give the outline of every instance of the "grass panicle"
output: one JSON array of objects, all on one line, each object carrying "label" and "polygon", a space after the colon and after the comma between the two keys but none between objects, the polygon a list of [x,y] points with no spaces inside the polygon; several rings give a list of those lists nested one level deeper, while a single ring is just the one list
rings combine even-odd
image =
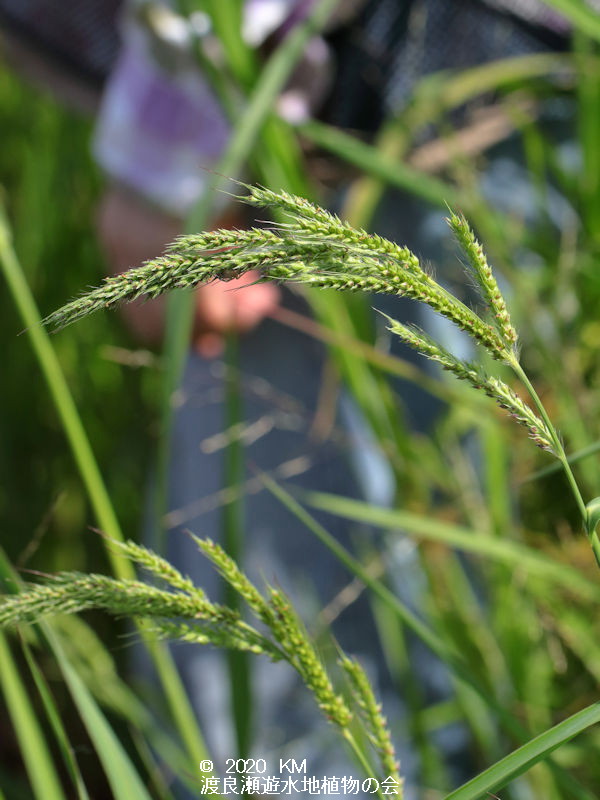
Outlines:
[{"label": "grass panicle", "polygon": [[[252,205],[284,211],[290,220],[271,229],[220,230],[181,236],[168,246],[166,254],[128,272],[106,279],[102,285],[50,315],[45,322],[61,327],[101,308],[110,308],[121,302],[144,296],[152,298],[170,290],[190,287],[213,279],[230,280],[258,270],[260,281],[290,281],[316,288],[402,295],[424,303],[465,331],[495,359],[517,367],[517,335],[511,323],[506,304],[480,245],[463,217],[452,213],[448,221],[467,258],[469,269],[477,283],[493,324],[487,322],[450,293],[423,270],[417,257],[406,248],[343,222],[336,216],[300,197],[255,186],[247,186],[248,194],[240,199]],[[390,329],[412,347],[491,397],[527,430],[538,447],[557,455],[556,439],[545,420],[541,418],[509,387],[498,378],[488,376],[476,365],[457,359],[442,346],[417,329],[389,319]],[[210,557],[216,556],[222,561],[217,566],[228,580],[241,580],[212,544],[205,552]],[[260,594],[257,590],[250,607],[264,620],[266,609],[260,606]],[[235,588],[244,594],[240,583]]]},{"label": "grass panicle", "polygon": [[103,609],[119,616],[167,617],[181,617],[216,622],[237,622],[238,616],[226,607],[180,593],[172,593],[135,580],[115,579],[103,575],[66,572],[48,578],[45,584],[31,585],[25,592],[4,597],[0,607],[0,626],[35,622],[45,617],[61,613],[75,613],[94,608]]},{"label": "grass panicle", "polygon": [[489,306],[496,326],[507,346],[514,348],[518,340],[517,332],[512,325],[506,304],[486,257],[482,247],[464,217],[452,212],[447,221],[459,245],[467,258],[467,265],[484,300]]},{"label": "grass panicle", "polygon": [[[147,629],[160,639],[171,639],[264,655],[273,660],[285,660],[296,670],[328,721],[332,722],[369,773],[369,765],[350,729],[354,717],[342,695],[336,692],[325,666],[301,621],[285,595],[279,590],[269,586],[264,597],[232,559],[214,542],[193,537],[199,548],[265,625],[265,632],[258,631],[244,621],[237,610],[211,602],[202,591],[168,562],[150,550],[131,542],[119,544],[120,551],[175,591],[168,591],[136,580],[112,578],[98,574],[62,573],[47,578],[44,584],[32,584],[19,594],[3,596],[0,600],[0,628],[36,622],[54,614],[75,613],[94,608],[102,609],[119,616],[142,617],[151,622]],[[367,733],[380,755],[387,771],[396,776],[396,767],[392,770],[393,751],[383,717],[378,712],[368,724]],[[362,687],[361,702],[372,716],[376,703],[372,694]]]},{"label": "grass panicle", "polygon": [[257,589],[229,555],[218,545],[208,538],[203,540],[193,535],[194,540],[205,557],[209,559],[228,583],[244,600],[258,618],[269,626],[273,620],[273,611]]},{"label": "grass panicle", "polygon": [[347,729],[352,719],[352,714],[341,695],[335,692],[325,667],[300,620],[293,610],[287,597],[280,591],[269,587],[269,603],[275,614],[271,628],[275,637],[287,655],[289,662],[294,666],[313,695],[319,707],[325,715],[327,719],[342,729]]},{"label": "grass panicle", "polygon": [[388,330],[398,336],[408,345],[426,357],[440,364],[442,368],[453,373],[457,377],[470,383],[474,388],[482,390],[502,408],[510,413],[512,418],[527,429],[531,438],[539,448],[556,455],[555,446],[552,435],[546,423],[506,384],[500,379],[488,376],[479,365],[464,361],[456,357],[421,330],[415,326],[403,324],[387,315],[383,314],[388,322]]},{"label": "grass panicle", "polygon": [[354,659],[344,656],[340,661],[341,666],[349,679],[352,695],[358,707],[370,740],[380,759],[382,768],[386,775],[398,783],[399,787],[397,796],[402,798],[400,767],[391,738],[387,720],[383,715],[381,705],[377,700],[373,692],[369,679],[360,663]]},{"label": "grass panicle", "polygon": [[314,287],[402,295],[425,303],[466,331],[498,360],[506,359],[506,344],[499,332],[451,294],[423,270],[417,257],[406,248],[342,222],[335,216],[302,198],[257,187],[251,187],[246,202],[284,210],[293,220],[272,230],[257,228],[241,231],[224,229],[179,237],[167,249],[166,254],[119,275],[107,278],[103,284],[48,316],[45,323],[60,328],[102,308],[109,308],[141,297],[154,298],[171,290],[191,287],[214,279],[231,280],[253,270],[260,272],[260,280],[291,281]]}]

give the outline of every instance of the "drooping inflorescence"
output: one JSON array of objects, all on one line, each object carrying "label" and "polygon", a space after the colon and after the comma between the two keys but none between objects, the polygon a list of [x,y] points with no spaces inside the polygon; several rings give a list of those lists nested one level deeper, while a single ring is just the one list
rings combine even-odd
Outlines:
[{"label": "drooping inflorescence", "polygon": [[464,216],[451,213],[448,222],[460,247],[467,257],[467,266],[483,298],[492,313],[494,323],[506,344],[510,347],[516,345],[518,338],[517,333],[512,325],[506,304],[486,257],[482,247],[469,226]]},{"label": "drooping inflorescence", "polygon": [[502,360],[506,354],[506,343],[498,330],[453,296],[422,269],[419,259],[409,250],[381,237],[353,227],[302,198],[257,187],[249,187],[250,193],[242,199],[251,204],[268,206],[286,214],[291,219],[270,229],[220,230],[178,237],[167,249],[166,254],[121,274],[106,279],[101,285],[48,316],[44,322],[60,328],[102,308],[109,308],[142,297],[153,298],[172,290],[191,287],[214,279],[238,277],[251,270],[258,270],[262,280],[289,281],[320,288],[402,295],[424,302],[466,331],[490,352],[494,358]]},{"label": "drooping inflorescence", "polygon": [[[215,279],[230,280],[251,271],[259,272],[259,281],[289,281],[310,287],[400,295],[422,302],[466,332],[495,359],[513,365],[517,363],[517,334],[511,322],[507,306],[481,246],[463,217],[451,212],[448,222],[466,257],[467,267],[479,290],[487,313],[482,316],[464,304],[424,270],[417,256],[407,248],[344,222],[335,215],[300,197],[255,186],[245,185],[249,193],[237,199],[257,207],[266,207],[278,213],[279,219],[271,228],[225,229],[181,236],[168,246],[165,254],[127,272],[106,279],[103,284],[50,315],[45,322],[60,328],[100,308],[109,308],[140,297],[152,298],[174,289],[189,288]],[[488,376],[479,367],[458,359],[422,332],[391,319],[391,330],[424,355],[490,396],[528,430],[532,438],[541,448],[556,453],[556,443],[547,426],[518,395],[499,379]]]},{"label": "drooping inflorescence", "polygon": [[389,324],[388,329],[398,336],[408,345],[429,359],[438,363],[446,370],[451,372],[461,380],[465,380],[477,389],[482,390],[513,417],[516,421],[527,429],[531,438],[540,448],[556,455],[554,442],[551,433],[546,424],[508,385],[498,378],[489,376],[479,365],[459,359],[417,327],[404,324],[384,314]]},{"label": "drooping inflorescence", "polygon": [[356,659],[343,656],[340,660],[340,664],[349,680],[351,693],[364,723],[368,736],[380,759],[384,772],[395,781],[397,788],[397,796],[402,798],[402,781],[399,771],[399,764],[391,737],[387,721],[383,714],[381,704],[377,701],[365,670]]},{"label": "drooping inflorescence", "polygon": [[48,577],[44,584],[31,584],[21,593],[0,597],[0,628],[26,623],[35,623],[47,617],[63,613],[76,613],[93,608],[105,610],[113,614],[144,618],[150,625],[146,629],[154,632],[157,637],[228,648],[266,655],[273,660],[286,660],[300,675],[328,720],[345,732],[354,717],[343,697],[336,692],[325,666],[288,598],[279,590],[269,586],[265,597],[220,546],[209,540],[194,539],[202,551],[265,627],[265,634],[247,623],[236,609],[211,602],[204,592],[167,561],[152,551],[130,541],[112,543],[126,555],[164,583],[166,588],[159,588],[137,580],[112,578],[104,575],[68,572]]}]

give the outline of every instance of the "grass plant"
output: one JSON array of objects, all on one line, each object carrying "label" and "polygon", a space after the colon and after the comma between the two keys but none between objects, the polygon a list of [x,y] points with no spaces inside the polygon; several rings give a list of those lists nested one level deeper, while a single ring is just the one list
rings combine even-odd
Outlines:
[{"label": "grass plant", "polygon": [[352,729],[354,715],[343,696],[335,690],[326,668],[304,627],[281,590],[268,586],[264,597],[221,547],[209,540],[196,539],[199,549],[214,565],[232,588],[266,629],[264,633],[245,622],[236,609],[210,602],[203,591],[157,554],[132,542],[113,543],[121,555],[129,558],[167,586],[163,589],[132,579],[117,579],[101,575],[70,573],[59,574],[8,598],[0,606],[0,627],[35,623],[57,614],[76,613],[92,608],[103,609],[113,614],[138,618],[149,623],[156,638],[172,639],[266,656],[272,660],[285,660],[296,670],[326,719],[338,730],[369,776],[377,782],[387,780],[397,787],[396,797],[402,797],[401,778],[389,731],[363,671],[358,663],[343,655],[341,665],[350,679],[354,701],[364,722],[371,743],[381,762],[378,771],[372,768],[369,757],[356,739]]},{"label": "grass plant", "polygon": [[[271,229],[225,230],[181,236],[168,247],[165,255],[117,276],[53,313],[44,322],[61,328],[95,311],[144,296],[151,297],[213,279],[229,280],[258,269],[261,281],[289,281],[317,288],[399,294],[423,302],[468,333],[491,360],[512,369],[533,402],[532,408],[500,377],[489,374],[482,363],[464,361],[419,329],[387,317],[389,330],[412,348],[493,399],[527,430],[534,443],[560,461],[581,514],[596,560],[600,551],[596,531],[597,501],[585,506],[558,432],[519,361],[518,338],[503,297],[484,252],[464,218],[451,212],[448,223],[466,258],[466,268],[479,291],[482,310],[469,309],[423,269],[417,257],[406,248],[352,226],[300,197],[247,185],[248,194],[240,198],[253,205],[278,209],[289,221],[275,223]],[[0,612],[0,623],[32,622],[47,614],[98,607],[120,614],[149,617],[157,635],[283,658],[295,667],[326,717],[341,730],[368,774],[373,774],[367,757],[350,732],[352,713],[334,688],[305,631],[280,591],[270,588],[265,600],[223,549],[210,542],[198,542],[202,551],[213,561],[229,585],[242,597],[274,638],[270,641],[242,620],[235,609],[213,605],[204,594],[157,555],[128,542],[125,554],[168,583],[175,592],[147,586],[136,581],[66,573],[5,601]],[[472,797],[484,785],[488,791],[525,770],[580,730],[596,722],[599,714],[597,704],[531,742],[449,797]],[[387,771],[395,761],[389,732],[361,668],[345,656],[341,663],[350,681],[364,729]],[[467,668],[415,620],[410,624],[489,705],[496,705],[478,680],[469,677]],[[339,549],[323,534],[319,534],[336,553]],[[171,618],[194,619],[194,626]],[[400,615],[405,623],[411,619],[403,608]],[[352,564],[341,550],[337,556]]]},{"label": "grass plant", "polygon": [[525,428],[536,445],[554,455],[560,461],[577,504],[596,559],[600,566],[600,543],[596,529],[597,520],[586,507],[559,435],[519,361],[517,333],[512,325],[506,304],[482,248],[463,217],[451,212],[448,223],[466,258],[467,269],[480,292],[484,312],[476,313],[451,294],[424,270],[417,257],[406,248],[343,222],[337,217],[302,198],[250,185],[247,194],[239,199],[252,205],[279,210],[291,221],[276,224],[269,230],[255,228],[245,231],[220,230],[181,236],[167,248],[167,254],[117,276],[106,279],[102,285],[58,310],[45,319],[46,324],[60,328],[103,308],[113,308],[121,303],[142,297],[153,298],[172,290],[192,287],[213,279],[230,280],[255,269],[260,273],[259,281],[289,281],[315,288],[394,294],[421,301],[468,333],[492,358],[510,367],[522,383],[534,404],[535,411],[501,378],[487,373],[481,364],[467,362],[458,358],[422,331],[388,317],[389,330],[412,348],[495,400],[517,422]]},{"label": "grass plant", "polygon": [[[427,268],[417,290],[445,307],[454,322],[478,326],[476,366],[455,357],[443,343],[395,319],[384,323],[445,370],[425,372],[385,351],[385,332],[364,324],[372,300],[355,291],[361,281],[374,286],[375,272],[398,267],[389,251],[377,260],[371,239],[341,244],[351,229],[317,212],[317,223],[339,226],[321,251],[307,214],[278,219],[261,257],[277,260],[276,248],[299,247],[290,263],[263,268],[263,278],[339,287],[350,270],[353,294],[308,293],[319,321],[287,319],[331,346],[331,352],[397,482],[396,509],[385,509],[339,497],[290,493],[263,477],[273,494],[346,564],[352,584],[364,583],[376,609],[379,634],[399,693],[406,694],[410,676],[409,629],[424,638],[450,668],[452,695],[431,705],[416,694],[407,710],[406,731],[421,762],[420,798],[484,798],[496,793],[502,800],[596,798],[599,784],[597,720],[598,648],[597,577],[580,524],[597,550],[597,495],[600,479],[597,381],[598,232],[597,141],[599,71],[597,15],[578,0],[551,0],[576,26],[573,52],[510,59],[476,69],[431,75],[417,85],[402,117],[388,119],[372,145],[318,121],[300,124],[296,132],[271,112],[282,78],[296,56],[284,42],[260,85],[261,67],[240,51],[238,4],[203,4],[219,21],[226,66],[214,77],[237,132],[223,173],[234,174],[250,159],[255,181],[311,197],[296,134],[361,171],[350,187],[342,216],[363,236],[388,186],[433,206],[461,208],[480,233],[500,273],[509,278],[510,323],[519,333],[518,352],[509,343],[486,293],[477,312],[429,285]],[[164,762],[193,789],[183,732],[166,732],[116,676],[113,656],[123,660],[113,621],[102,630],[111,652],[80,619],[70,617],[19,629],[36,661],[31,663],[16,640],[3,639],[2,670],[5,718],[11,720],[26,766],[0,762],[0,795],[15,800],[53,796],[172,797]],[[89,126],[2,72],[0,101],[6,124],[0,161],[17,252],[40,308],[53,308],[101,271],[89,222],[100,181],[86,151]],[[87,507],[86,491],[59,442],[69,423],[56,420],[43,385],[31,386],[36,366],[50,363],[40,348],[29,354],[27,337],[13,337],[24,325],[43,338],[36,310],[23,322],[8,295],[0,317],[15,354],[3,365],[4,384],[23,391],[2,393],[8,452],[0,494],[7,544],[14,559],[32,530],[49,531],[31,567],[97,573],[105,563],[98,537],[79,536],[86,521],[105,527]],[[48,341],[62,367],[108,487],[107,498],[125,531],[135,528],[146,450],[139,446],[156,394],[154,372],[134,376],[97,356],[106,341],[131,346],[110,316],[100,315]],[[481,194],[477,181],[486,156],[460,157],[451,112],[491,92],[520,135],[538,223],[524,222],[516,208],[499,214]],[[404,425],[401,403],[389,376],[399,376],[449,404],[428,438]],[[478,776],[457,789],[439,751],[436,735],[452,722],[467,727]],[[399,600],[389,568],[397,548],[413,549],[425,583],[418,617]],[[340,550],[305,506],[378,527],[381,539],[361,538],[358,558]],[[188,335],[185,292],[172,304],[164,376],[166,409],[175,385]],[[547,100],[565,104],[578,122],[569,135],[582,163],[567,162],[538,112]],[[454,154],[439,171],[423,172],[413,156],[425,128]],[[372,722],[373,702],[364,690],[354,711],[362,720],[362,740],[386,752],[385,738]],[[208,251],[192,251],[188,279],[208,277],[206,258],[216,265],[215,239],[203,239]],[[241,240],[226,247],[225,279],[258,252]],[[110,785],[103,793],[101,771],[90,769],[73,716],[81,718]],[[164,636],[190,634],[189,622],[162,618]],[[556,219],[556,187],[568,202],[570,213]],[[209,222],[194,215],[186,228],[190,236]],[[158,271],[190,254],[175,249]],[[44,688],[40,672],[53,676],[54,698]],[[10,592],[19,584],[9,570],[1,570]],[[511,427],[502,420],[502,404],[519,424]],[[56,486],[68,499],[53,512]],[[310,277],[315,259],[328,266]],[[369,555],[384,577],[374,577]],[[532,449],[523,431],[541,446]],[[288,200],[278,191],[281,212]]]}]

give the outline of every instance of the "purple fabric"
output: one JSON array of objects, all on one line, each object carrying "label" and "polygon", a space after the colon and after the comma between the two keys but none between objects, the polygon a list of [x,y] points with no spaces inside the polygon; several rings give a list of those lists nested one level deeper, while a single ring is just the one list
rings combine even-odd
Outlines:
[{"label": "purple fabric", "polygon": [[105,93],[95,135],[94,150],[97,160],[110,175],[172,213],[184,215],[203,189],[206,182],[205,168],[211,168],[222,152],[229,135],[229,127],[220,106],[206,82],[196,70],[172,76],[154,64],[142,38],[134,37],[123,50]]}]

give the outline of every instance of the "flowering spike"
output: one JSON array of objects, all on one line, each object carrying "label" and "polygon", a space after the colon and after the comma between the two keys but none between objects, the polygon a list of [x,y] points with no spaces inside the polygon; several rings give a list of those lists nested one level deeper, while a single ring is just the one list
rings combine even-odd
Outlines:
[{"label": "flowering spike", "polygon": [[447,221],[454,234],[457,241],[467,257],[469,269],[475,280],[484,300],[488,303],[493,315],[495,325],[509,348],[516,345],[518,338],[516,331],[512,325],[506,304],[493,273],[481,246],[464,217],[451,212],[451,216]]}]

